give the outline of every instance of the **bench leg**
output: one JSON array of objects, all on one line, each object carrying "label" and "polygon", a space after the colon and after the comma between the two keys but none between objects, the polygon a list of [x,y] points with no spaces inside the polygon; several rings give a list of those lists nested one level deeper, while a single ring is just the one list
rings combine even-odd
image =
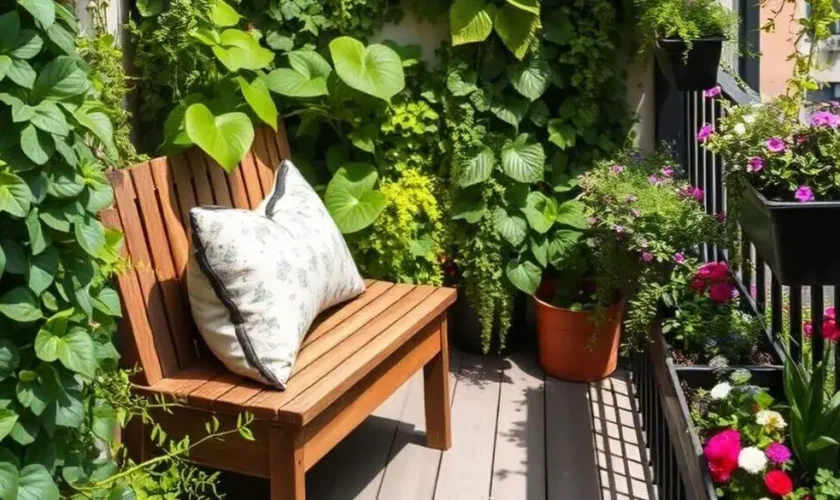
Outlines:
[{"label": "bench leg", "polygon": [[303,450],[301,446],[299,432],[273,426],[270,432],[269,454],[270,465],[270,500],[305,500],[305,473],[303,459]]},{"label": "bench leg", "polygon": [[449,359],[446,315],[442,319],[440,329],[441,351],[424,366],[424,385],[426,428],[426,441],[428,447],[440,450],[447,450],[452,446],[451,431],[449,381]]}]

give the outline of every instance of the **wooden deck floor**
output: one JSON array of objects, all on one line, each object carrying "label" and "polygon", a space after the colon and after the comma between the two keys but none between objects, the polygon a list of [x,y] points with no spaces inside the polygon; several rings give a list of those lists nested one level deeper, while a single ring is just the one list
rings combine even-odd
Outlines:
[{"label": "wooden deck floor", "polygon": [[[638,417],[627,374],[620,371],[609,379],[593,384],[565,383],[543,375],[532,352],[522,352],[505,359],[454,353],[451,371],[453,446],[446,454],[424,447],[423,377],[412,378],[373,415],[307,474],[307,500],[607,500],[655,500],[651,480]],[[249,498],[267,498],[267,485],[249,481]],[[240,491],[228,498],[243,498]]]}]

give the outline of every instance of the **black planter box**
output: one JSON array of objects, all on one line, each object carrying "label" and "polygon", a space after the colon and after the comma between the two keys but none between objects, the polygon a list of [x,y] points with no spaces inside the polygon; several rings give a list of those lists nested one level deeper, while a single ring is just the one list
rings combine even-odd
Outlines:
[{"label": "black planter box", "polygon": [[[472,306],[463,292],[459,290],[458,299],[455,305],[450,310],[448,319],[449,323],[448,331],[451,339],[458,348],[466,353],[483,355],[481,335],[481,324],[478,313]],[[534,338],[534,313],[530,296],[517,292],[514,298],[513,311],[510,328],[508,330],[504,348],[500,348],[498,331],[493,332],[488,355],[505,355],[518,350]]]},{"label": "black planter box", "polygon": [[798,285],[823,286],[840,284],[840,236],[836,230],[840,215],[840,202],[782,202],[770,201],[748,184],[744,193],[740,217],[741,227],[755,247],[758,255],[771,269],[782,285]]},{"label": "black planter box", "polygon": [[655,51],[656,57],[662,74],[674,89],[681,91],[698,91],[708,89],[715,86],[717,82],[718,67],[720,62],[723,42],[725,38],[721,36],[711,36],[693,40],[689,51],[686,42],[681,39],[658,39]]},{"label": "black planter box", "polygon": [[[660,499],[718,500],[703,452],[701,440],[690,415],[689,405],[683,387],[711,389],[717,381],[709,366],[686,366],[676,365],[668,353],[668,347],[657,322],[650,329],[651,338],[648,352],[637,355],[633,361],[633,382],[642,412],[647,444],[650,450]],[[774,397],[782,395],[783,375],[783,366],[744,366],[751,373],[753,383],[769,388]]]}]

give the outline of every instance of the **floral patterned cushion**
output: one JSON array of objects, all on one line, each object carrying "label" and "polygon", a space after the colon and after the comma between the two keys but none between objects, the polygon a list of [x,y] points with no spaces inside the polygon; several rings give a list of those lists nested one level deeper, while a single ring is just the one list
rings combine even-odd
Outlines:
[{"label": "floral patterned cushion", "polygon": [[273,190],[256,211],[218,207],[197,207],[190,211],[192,249],[187,278],[193,316],[201,334],[213,353],[233,372],[282,389],[288,380],[301,342],[312,322],[321,311],[358,295],[364,291],[364,284],[343,238],[320,199],[291,162],[284,161],[278,169]]}]

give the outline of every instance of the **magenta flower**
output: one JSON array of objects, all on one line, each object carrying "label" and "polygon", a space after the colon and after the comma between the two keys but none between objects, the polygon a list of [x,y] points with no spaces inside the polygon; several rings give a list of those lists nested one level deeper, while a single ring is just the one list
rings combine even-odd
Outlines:
[{"label": "magenta flower", "polygon": [[798,201],[803,202],[810,202],[815,200],[814,195],[812,189],[806,185],[802,185],[795,191],[794,196]]},{"label": "magenta flower", "polygon": [[636,209],[632,209],[634,210],[631,210],[631,215],[636,218],[641,217],[642,214],[640,210]]},{"label": "magenta flower", "polygon": [[803,325],[803,332],[806,338],[811,338],[813,335],[813,325],[810,321],[806,321]]},{"label": "magenta flower", "polygon": [[691,192],[691,196],[697,201],[702,203],[704,199],[704,193],[702,189],[695,187]]},{"label": "magenta flower", "polygon": [[750,159],[747,167],[747,171],[753,173],[758,172],[764,169],[765,163],[764,159],[758,156],[755,156]]},{"label": "magenta flower", "polygon": [[642,260],[645,262],[650,262],[652,261],[654,257],[652,253],[648,252],[643,252],[641,256]]},{"label": "magenta flower", "polygon": [[698,141],[702,142],[706,142],[713,134],[714,130],[712,125],[707,123],[708,124],[704,124],[698,132],[696,137]]},{"label": "magenta flower", "polygon": [[765,143],[766,148],[771,152],[778,153],[783,152],[786,148],[784,140],[780,138],[776,137],[771,137],[773,138],[768,139]]},{"label": "magenta flower", "polygon": [[712,98],[716,97],[720,95],[722,91],[721,85],[717,85],[713,87],[705,90],[704,91],[704,97],[708,98]]},{"label": "magenta flower", "polygon": [[828,111],[822,110],[824,111],[819,111],[813,114],[809,117],[809,124],[813,127],[829,127],[836,130],[840,124],[840,116],[837,115]]},{"label": "magenta flower", "polygon": [[775,464],[781,465],[790,460],[792,456],[790,449],[783,444],[773,442],[765,450],[765,454],[770,461]]},{"label": "magenta flower", "polygon": [[626,234],[626,228],[622,226],[618,225],[614,228],[616,235],[617,239],[622,239]]},{"label": "magenta flower", "polygon": [[737,296],[737,291],[731,284],[724,282],[712,285],[709,290],[710,296],[715,302],[724,303],[728,302]]},{"label": "magenta flower", "polygon": [[637,196],[631,194],[626,197],[625,200],[628,203],[633,203],[637,201],[638,200]]},{"label": "magenta flower", "polygon": [[718,212],[715,217],[718,222],[722,223],[726,221],[726,213],[724,212]]},{"label": "magenta flower", "polygon": [[676,263],[681,264],[685,262],[686,258],[684,254],[679,252],[674,254],[673,258]]},{"label": "magenta flower", "polygon": [[659,178],[655,175],[651,174],[648,178],[649,183],[653,185],[659,185],[661,182]]},{"label": "magenta flower", "polygon": [[610,167],[610,171],[614,174],[621,174],[623,171],[625,167],[617,164]]},{"label": "magenta flower", "polygon": [[673,176],[674,171],[672,167],[670,166],[666,166],[661,169],[661,173],[664,177],[669,178]]}]

